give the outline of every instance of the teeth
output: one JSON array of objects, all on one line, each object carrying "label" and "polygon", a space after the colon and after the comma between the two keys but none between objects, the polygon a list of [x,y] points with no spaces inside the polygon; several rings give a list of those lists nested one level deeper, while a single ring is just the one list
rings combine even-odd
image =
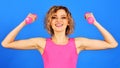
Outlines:
[{"label": "teeth", "polygon": [[54,25],[57,27],[60,27],[64,25],[62,24],[58,23]]}]

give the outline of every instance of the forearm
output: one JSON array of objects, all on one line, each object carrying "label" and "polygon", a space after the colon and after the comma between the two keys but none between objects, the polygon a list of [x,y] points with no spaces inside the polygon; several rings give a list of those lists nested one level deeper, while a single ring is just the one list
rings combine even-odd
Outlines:
[{"label": "forearm", "polygon": [[96,21],[94,22],[94,26],[96,26],[99,31],[100,31],[104,38],[105,42],[109,43],[110,44],[117,45],[117,42],[111,34],[103,27]]},{"label": "forearm", "polygon": [[13,42],[15,38],[22,28],[26,25],[25,21],[22,22],[14,29],[9,33],[3,41],[2,44],[5,44]]}]

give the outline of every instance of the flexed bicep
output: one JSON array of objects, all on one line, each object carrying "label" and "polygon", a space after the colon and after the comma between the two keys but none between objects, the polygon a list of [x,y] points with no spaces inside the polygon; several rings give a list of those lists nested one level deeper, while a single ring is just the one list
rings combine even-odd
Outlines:
[{"label": "flexed bicep", "polygon": [[81,42],[80,48],[81,46],[82,48],[83,46],[84,50],[98,50],[111,48],[115,48],[117,46],[113,46],[115,45],[111,43],[113,42],[110,43],[103,40],[90,39],[86,38],[81,38],[80,37],[79,42]]},{"label": "flexed bicep", "polygon": [[35,38],[33,39],[20,40],[16,41],[15,39],[18,34],[22,28],[26,26],[26,25],[31,23],[34,22],[37,16],[34,14],[28,14],[28,16],[24,19],[26,20],[24,20],[16,27],[8,34],[2,42],[2,46],[6,48],[10,48],[21,49],[35,49],[37,45],[36,42],[38,39]]},{"label": "flexed bicep", "polygon": [[118,44],[114,37],[113,38],[112,34],[109,34],[111,33],[107,31],[103,26],[99,24],[93,14],[94,13],[88,13],[86,14],[85,15],[86,20],[87,19],[89,23],[94,25],[100,32],[104,38],[104,40],[88,39],[86,38],[81,38],[82,44],[82,46],[86,47],[84,48],[87,49],[102,49],[113,48],[117,47]]},{"label": "flexed bicep", "polygon": [[21,40],[10,42],[12,43],[3,43],[2,46],[6,48],[20,49],[36,49],[40,47],[39,41],[40,43],[40,38],[33,38],[31,39]]}]

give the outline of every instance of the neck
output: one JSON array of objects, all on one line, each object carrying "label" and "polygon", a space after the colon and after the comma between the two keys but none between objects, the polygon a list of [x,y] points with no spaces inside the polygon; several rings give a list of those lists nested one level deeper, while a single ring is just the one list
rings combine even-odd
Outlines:
[{"label": "neck", "polygon": [[68,41],[68,37],[64,34],[66,33],[56,33],[52,36],[52,40],[57,43],[60,43]]}]

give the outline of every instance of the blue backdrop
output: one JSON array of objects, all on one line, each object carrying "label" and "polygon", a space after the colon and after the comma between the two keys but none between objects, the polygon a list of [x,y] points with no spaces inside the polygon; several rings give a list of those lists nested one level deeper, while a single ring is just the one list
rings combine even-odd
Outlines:
[{"label": "blue backdrop", "polygon": [[[1,0],[0,3],[0,42],[3,40],[8,33],[24,20],[28,13],[35,13],[38,15],[38,19],[32,24],[28,25],[21,30],[16,39],[17,40],[21,39],[25,39],[35,37],[46,37],[44,38],[50,37],[50,36],[45,29],[43,23],[45,15],[49,8],[54,5],[62,5],[68,7],[71,12],[73,17],[75,21],[75,28],[74,33],[69,36],[71,37],[76,37],[80,36],[85,37],[96,39],[100,39],[103,40],[103,38],[99,32],[93,25],[89,25],[85,19],[84,20],[84,16],[85,12],[89,11],[93,12],[95,16],[98,21],[102,25],[115,37],[119,44],[120,42],[120,33],[119,28],[120,30],[120,24],[119,20],[120,16],[120,7],[119,9],[120,4],[119,0]],[[1,46],[1,43],[0,45],[0,68],[43,68],[43,61],[41,56],[37,50],[22,50],[6,49]],[[82,51],[79,55],[78,61],[77,68],[120,68],[120,46],[118,46],[118,47],[114,49],[100,50]]]}]

